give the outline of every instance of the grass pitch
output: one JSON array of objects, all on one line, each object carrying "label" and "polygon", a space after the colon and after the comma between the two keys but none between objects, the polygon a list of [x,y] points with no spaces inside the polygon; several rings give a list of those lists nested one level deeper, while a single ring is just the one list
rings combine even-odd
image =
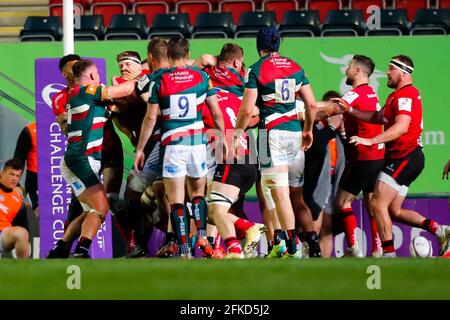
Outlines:
[{"label": "grass pitch", "polygon": [[[0,299],[183,299],[220,299],[224,300],[291,299],[450,299],[450,260],[442,259],[414,259],[408,258],[386,259],[348,259],[269,260],[259,259],[238,261],[210,260],[148,259],[130,260],[121,259],[109,260],[35,260],[21,261],[4,259],[0,261]],[[80,267],[80,290],[68,290],[67,282],[72,283],[68,269],[72,264]],[[368,289],[367,283],[373,283],[372,273],[367,270],[370,265],[379,266],[381,289]]]}]

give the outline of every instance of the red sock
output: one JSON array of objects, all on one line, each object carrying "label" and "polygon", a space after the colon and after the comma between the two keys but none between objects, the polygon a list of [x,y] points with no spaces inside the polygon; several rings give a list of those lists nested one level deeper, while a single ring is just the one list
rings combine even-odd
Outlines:
[{"label": "red sock", "polygon": [[377,252],[381,246],[381,240],[377,231],[377,228],[375,219],[373,216],[369,216],[370,221],[371,225],[372,246],[372,253]]},{"label": "red sock", "polygon": [[393,240],[387,240],[382,242],[383,253],[394,253],[395,251]]},{"label": "red sock", "polygon": [[439,226],[439,224],[435,221],[431,219],[425,219],[421,224],[421,228],[428,231],[429,232],[433,234],[435,234]]},{"label": "red sock", "polygon": [[356,232],[357,224],[356,217],[353,212],[351,208],[345,208],[347,209],[342,209],[340,212],[342,224],[346,238],[348,246],[352,248],[355,244],[356,238]]},{"label": "red sock", "polygon": [[233,253],[238,253],[238,254],[242,252],[242,249],[239,242],[236,237],[232,236],[230,237],[229,237],[224,240],[226,245],[228,249],[228,252]]},{"label": "red sock", "polygon": [[234,224],[236,230],[236,234],[238,239],[244,239],[246,236],[246,231],[254,225],[255,224],[251,222],[244,219],[240,218]]}]

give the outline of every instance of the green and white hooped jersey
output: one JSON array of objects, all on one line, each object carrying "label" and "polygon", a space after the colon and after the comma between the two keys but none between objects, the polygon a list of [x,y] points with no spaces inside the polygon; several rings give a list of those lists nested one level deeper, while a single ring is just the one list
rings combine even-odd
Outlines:
[{"label": "green and white hooped jersey", "polygon": [[272,53],[262,58],[248,69],[245,79],[245,88],[258,89],[258,99],[256,104],[260,109],[261,122],[259,128],[269,130],[274,129],[292,131],[301,131],[301,127],[296,112],[296,96],[302,85],[310,84],[304,71],[297,63],[290,59],[279,55],[278,53]]},{"label": "green and white hooped jersey", "polygon": [[89,86],[75,86],[69,93],[68,102],[69,106],[68,113],[68,144],[65,156],[77,156],[84,155],[92,157],[100,161],[102,150],[104,125],[106,121],[106,106],[101,103],[101,86],[87,85]]}]

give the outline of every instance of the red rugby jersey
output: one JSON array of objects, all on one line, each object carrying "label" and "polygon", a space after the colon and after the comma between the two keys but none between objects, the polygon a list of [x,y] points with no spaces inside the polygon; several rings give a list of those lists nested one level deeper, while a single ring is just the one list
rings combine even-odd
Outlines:
[{"label": "red rugby jersey", "polygon": [[396,116],[403,114],[411,117],[411,121],[407,132],[395,140],[386,143],[386,154],[388,159],[398,159],[404,157],[418,147],[422,147],[421,134],[423,129],[422,104],[420,93],[413,85],[407,85],[390,94],[383,109],[383,113],[386,130],[395,124],[395,120]]},{"label": "red rugby jersey", "polygon": [[[377,111],[381,109],[377,95],[371,86],[367,84],[363,84],[345,93],[342,98],[344,100],[353,108],[364,111]],[[369,123],[356,118],[350,115],[344,115],[346,135],[349,138],[353,136],[357,136],[365,138],[372,138],[382,133],[383,129],[382,125]],[[379,160],[384,158],[385,153],[384,144],[377,144],[370,146],[347,144],[346,147],[346,156],[348,160],[353,161]]]}]

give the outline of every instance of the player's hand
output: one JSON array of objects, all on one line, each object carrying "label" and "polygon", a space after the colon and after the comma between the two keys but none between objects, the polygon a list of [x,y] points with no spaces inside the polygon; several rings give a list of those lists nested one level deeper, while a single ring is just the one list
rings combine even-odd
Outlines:
[{"label": "player's hand", "polygon": [[123,73],[122,77],[126,80],[135,80],[139,78],[140,78],[142,72],[140,71],[142,70],[127,68]]},{"label": "player's hand", "polygon": [[145,156],[143,151],[137,150],[136,153],[134,163],[134,169],[138,171],[142,169],[140,168],[143,168],[144,164]]},{"label": "player's hand", "polygon": [[302,139],[301,150],[306,151],[310,148],[313,142],[313,135],[312,130],[310,131],[303,131],[302,134]]},{"label": "player's hand", "polygon": [[333,98],[330,100],[334,103],[338,104],[342,111],[342,112],[346,113],[350,112],[351,108],[351,107],[346,101],[341,98]]},{"label": "player's hand", "polygon": [[[442,178],[444,181],[444,179],[448,180],[449,179],[450,165],[450,160],[449,160],[444,167]],[[450,207],[450,202],[449,203],[449,209]],[[450,199],[448,200],[450,201]]]},{"label": "player's hand", "polygon": [[352,136],[349,141],[349,143],[354,144],[355,144],[355,146],[361,145],[368,146],[372,146],[373,144],[372,139],[363,138],[356,136]]}]

